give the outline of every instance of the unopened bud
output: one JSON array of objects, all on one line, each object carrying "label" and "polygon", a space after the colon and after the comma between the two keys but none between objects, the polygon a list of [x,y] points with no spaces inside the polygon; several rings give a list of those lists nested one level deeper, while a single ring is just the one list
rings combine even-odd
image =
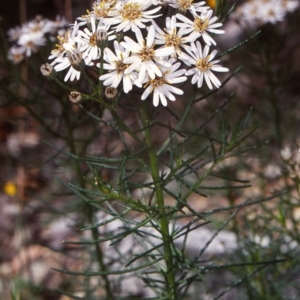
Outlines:
[{"label": "unopened bud", "polygon": [[113,87],[109,86],[111,87],[106,87],[105,90],[105,94],[106,98],[110,101],[112,101],[116,98],[117,94],[117,89]]},{"label": "unopened bud", "polygon": [[108,38],[108,34],[106,28],[101,26],[99,26],[97,30],[97,44],[100,49],[104,49],[107,45]]},{"label": "unopened bud", "polygon": [[77,49],[71,51],[67,51],[67,55],[70,62],[73,68],[78,71],[82,71],[84,69],[85,65],[85,63],[82,57],[81,52]]},{"label": "unopened bud", "polygon": [[40,72],[41,70],[42,75],[50,79],[52,79],[56,77],[56,73],[53,67],[53,66],[48,63],[43,64],[40,68]]},{"label": "unopened bud", "polygon": [[76,91],[71,91],[73,92],[70,92],[69,96],[69,100],[74,103],[77,104],[81,103],[83,101],[81,93]]}]

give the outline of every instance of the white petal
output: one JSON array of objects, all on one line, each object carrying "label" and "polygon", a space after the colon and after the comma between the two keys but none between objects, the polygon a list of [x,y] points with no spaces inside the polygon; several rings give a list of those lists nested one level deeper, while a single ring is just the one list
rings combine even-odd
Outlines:
[{"label": "white petal", "polygon": [[155,89],[153,93],[153,104],[156,108],[158,106],[159,102],[159,94],[157,90]]},{"label": "white petal", "polygon": [[141,97],[141,100],[145,100],[153,90],[153,87],[150,85],[149,85],[144,92]]},{"label": "white petal", "polygon": [[138,78],[138,81],[143,82],[144,80],[147,67],[146,63],[145,62],[141,64]]},{"label": "white petal", "polygon": [[213,88],[211,82],[210,81],[210,77],[206,74],[208,73],[204,73],[204,77],[207,85],[208,85],[209,89],[212,89]]},{"label": "white petal", "polygon": [[150,48],[153,45],[155,36],[155,29],[153,25],[152,24],[149,28],[149,29],[146,41],[146,46]]},{"label": "white petal", "polygon": [[175,53],[175,51],[174,47],[166,47],[162,48],[155,50],[154,55],[158,57],[162,57],[171,55]]}]

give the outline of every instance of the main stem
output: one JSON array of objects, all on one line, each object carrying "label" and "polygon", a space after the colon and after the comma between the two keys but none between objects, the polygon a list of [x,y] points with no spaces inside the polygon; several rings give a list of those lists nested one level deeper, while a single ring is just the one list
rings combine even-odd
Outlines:
[{"label": "main stem", "polygon": [[156,200],[156,205],[158,206],[160,215],[160,228],[162,236],[163,242],[164,254],[164,258],[166,265],[166,271],[165,275],[167,291],[168,295],[168,300],[176,300],[175,279],[175,270],[173,264],[173,259],[171,247],[171,239],[169,231],[169,219],[166,213],[163,193],[162,189],[160,185],[160,179],[157,158],[153,146],[150,130],[149,123],[149,119],[146,108],[145,102],[142,102],[142,111],[141,109],[143,123],[144,127],[145,141],[148,148],[148,151],[150,163],[151,173],[155,188]]}]

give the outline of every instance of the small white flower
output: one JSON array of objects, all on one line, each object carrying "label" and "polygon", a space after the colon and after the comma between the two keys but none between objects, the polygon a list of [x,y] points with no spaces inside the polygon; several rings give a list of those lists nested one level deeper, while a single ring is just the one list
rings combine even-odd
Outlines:
[{"label": "small white flower", "polygon": [[[69,68],[69,69],[64,79],[65,82],[69,80],[72,81],[76,78],[78,81],[80,78],[81,73],[80,71],[75,69],[72,65],[71,62],[68,57],[58,57],[55,61],[55,63],[57,63],[54,67],[55,71],[58,72],[63,70],[67,68]],[[51,65],[54,65],[52,61]]]},{"label": "small white flower", "polygon": [[213,11],[209,9],[206,13],[202,13],[199,15],[192,9],[192,14],[194,18],[194,21],[192,21],[186,17],[181,14],[176,14],[176,18],[182,21],[184,23],[177,23],[177,26],[184,28],[183,34],[190,34],[189,38],[193,43],[197,38],[201,36],[206,44],[210,46],[211,44],[216,45],[216,43],[212,37],[211,37],[208,32],[216,34],[223,34],[224,30],[215,29],[222,26],[222,23],[215,23],[218,19],[216,16],[212,17]]},{"label": "small white flower", "polygon": [[24,54],[25,49],[24,48],[16,47],[12,47],[8,52],[8,58],[13,64],[17,64],[21,62],[25,57],[25,52]]},{"label": "small white flower", "polygon": [[89,24],[90,29],[86,28],[83,29],[78,31],[78,37],[77,35],[76,40],[78,43],[78,49],[82,52],[82,56],[86,61],[88,63],[99,58],[101,53],[100,52],[100,48],[98,47],[97,38],[97,30],[95,18],[92,17]]},{"label": "small white flower", "polygon": [[65,82],[69,80],[69,78],[72,82],[75,78],[78,80],[80,79],[81,70],[82,70],[84,66],[84,62],[81,53],[77,47],[73,47],[73,45],[67,43],[63,45],[66,47],[65,52],[66,56],[61,56],[63,55],[58,56],[51,64],[54,68],[56,72],[62,71],[63,70],[69,68],[69,69],[64,79]]},{"label": "small white flower", "polygon": [[189,55],[183,53],[178,57],[186,63],[189,62],[189,65],[194,65],[195,67],[189,70],[184,74],[188,76],[193,75],[191,82],[193,84],[197,83],[198,88],[202,87],[204,79],[210,89],[213,88],[212,84],[218,88],[222,85],[221,84],[217,77],[211,71],[218,72],[229,72],[228,68],[225,68],[219,65],[218,66],[219,60],[213,60],[218,51],[214,50],[210,55],[209,52],[209,46],[206,44],[203,50],[199,41],[197,41],[195,46],[195,43],[191,43],[191,47],[187,48],[186,49]]},{"label": "small white flower", "polygon": [[26,23],[22,26],[22,29],[23,33],[40,33],[43,35],[46,33],[50,32],[52,27],[52,23],[50,20],[42,18],[43,17],[36,17],[35,19]]},{"label": "small white flower", "polygon": [[280,4],[287,12],[291,12],[295,10],[296,10],[296,9],[299,5],[299,1],[297,0],[281,0],[280,2],[281,2]]},{"label": "small white flower", "polygon": [[192,3],[195,1],[193,0],[170,0],[168,1],[170,6],[177,9],[181,12],[185,13],[187,10],[191,11],[193,10],[199,12],[207,12],[207,11],[209,8],[209,6],[202,6],[206,4],[205,0],[197,3]]},{"label": "small white flower", "polygon": [[78,34],[78,30],[79,26],[77,22],[75,22],[71,32],[71,30],[67,31],[64,36],[58,36],[59,44],[56,44],[56,49],[52,50],[51,55],[47,58],[50,59],[54,59],[58,57],[62,57],[67,55],[67,51],[72,51],[72,50],[77,48],[76,43],[77,36]]},{"label": "small white flower", "polygon": [[236,12],[232,16],[241,23],[245,23],[246,26],[252,25],[256,26],[260,26],[267,23],[275,24],[282,21],[285,17],[286,13],[294,11],[299,5],[299,0],[263,0],[265,1],[257,0],[253,0],[246,2],[240,6]]},{"label": "small white flower", "polygon": [[[167,106],[167,99],[173,101],[177,100],[173,94],[182,95],[184,91],[171,85],[173,84],[180,83],[186,81],[187,77],[182,75],[187,71],[184,69],[177,70],[180,66],[179,61],[170,68],[161,67],[162,76],[157,76],[153,79],[149,79],[145,82],[147,87],[141,97],[141,100],[145,100],[149,95],[149,94],[153,92],[153,104],[156,108],[160,101],[163,106]],[[169,62],[170,64],[174,63],[175,59],[170,59]]]},{"label": "small white flower", "polygon": [[120,24],[114,27],[117,32],[121,31],[125,32],[129,30],[129,29],[135,32],[137,28],[144,28],[147,26],[143,23],[150,22],[150,20],[161,15],[154,15],[161,9],[160,5],[150,10],[146,10],[152,5],[151,1],[135,0],[130,0],[124,3],[120,2],[119,1],[116,5],[114,9],[110,11],[108,15],[109,15],[110,19],[104,19],[103,22],[113,25]]},{"label": "small white flower", "polygon": [[22,34],[22,30],[21,27],[17,26],[17,27],[9,29],[8,33],[7,31],[8,36],[8,40],[13,42],[18,40]]},{"label": "small white flower", "polygon": [[130,56],[130,52],[122,47],[117,41],[114,41],[115,55],[109,48],[105,48],[104,53],[104,60],[108,63],[104,63],[103,66],[104,69],[109,71],[109,73],[100,76],[100,80],[105,81],[102,83],[106,86],[111,86],[117,88],[123,79],[123,89],[126,94],[132,89],[133,83],[137,78],[137,73],[134,71],[128,74],[124,73],[128,66],[124,63],[124,59]]},{"label": "small white flower", "polygon": [[114,8],[115,4],[115,0],[109,1],[108,0],[104,1],[100,0],[93,3],[92,8],[93,10],[91,14],[97,19],[103,20],[105,18],[109,18],[109,12]]},{"label": "small white flower", "polygon": [[266,24],[267,23],[275,24],[282,21],[284,18],[286,13],[285,9],[281,6],[280,7],[279,2],[281,1],[267,0],[265,2],[260,4],[261,6],[258,13],[258,21],[259,21]]},{"label": "small white flower", "polygon": [[236,19],[242,24],[244,24],[244,26],[249,26],[257,25],[260,21],[261,23],[260,16],[260,11],[262,8],[261,3],[257,1],[250,1],[252,2],[247,2],[242,5],[238,7],[237,11],[232,14],[232,17]]},{"label": "small white flower", "polygon": [[184,47],[184,44],[190,42],[190,41],[187,37],[183,37],[183,28],[180,28],[177,32],[176,21],[176,17],[172,15],[172,18],[167,17],[166,20],[166,27],[164,32],[152,19],[152,24],[154,25],[156,32],[155,39],[155,43],[159,45],[163,45],[163,47],[174,47],[175,50],[178,56],[181,52],[181,47]]},{"label": "small white flower", "polygon": [[141,84],[144,80],[147,74],[152,80],[157,76],[163,76],[158,66],[159,65],[167,67],[171,65],[162,58],[174,54],[175,50],[174,47],[167,47],[159,49],[154,50],[155,30],[153,24],[149,28],[147,37],[145,41],[139,28],[137,28],[135,33],[138,43],[135,42],[130,38],[126,36],[124,38],[125,42],[121,42],[121,45],[132,53],[130,57],[124,59],[124,64],[130,64],[130,66],[126,69],[124,73],[128,74],[135,70],[139,71],[138,80]]},{"label": "small white flower", "polygon": [[45,45],[46,40],[45,39],[43,32],[38,31],[38,32],[23,33],[20,37],[18,41],[18,45],[22,47],[21,48],[25,49],[26,55],[27,56],[29,57],[33,53],[37,52],[39,47]]}]

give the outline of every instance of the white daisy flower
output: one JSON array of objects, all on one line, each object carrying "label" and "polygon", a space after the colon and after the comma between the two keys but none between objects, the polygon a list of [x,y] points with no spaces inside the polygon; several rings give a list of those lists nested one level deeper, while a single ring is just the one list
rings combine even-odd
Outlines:
[{"label": "white daisy flower", "polygon": [[197,41],[195,46],[195,43],[191,43],[191,47],[186,49],[189,55],[183,53],[178,57],[185,62],[189,62],[189,65],[194,65],[195,67],[187,71],[185,74],[187,76],[193,75],[191,82],[193,84],[197,83],[198,88],[202,87],[204,79],[210,89],[213,88],[212,84],[218,88],[222,85],[221,84],[217,77],[211,71],[218,72],[229,72],[228,68],[225,68],[219,65],[218,66],[219,60],[213,60],[217,53],[216,49],[209,55],[209,46],[206,44],[203,50],[199,41]]},{"label": "white daisy flower", "polygon": [[55,59],[51,64],[54,68],[56,72],[62,71],[63,70],[69,68],[69,69],[63,81],[67,81],[70,79],[72,82],[75,78],[79,80],[81,72],[85,64],[91,65],[90,61],[84,62],[80,49],[77,46],[78,34],[78,30],[79,26],[77,22],[75,22],[73,29],[68,31],[64,37],[58,37],[60,43],[55,50],[52,51],[49,59]]},{"label": "white daisy flower", "polygon": [[193,10],[199,12],[206,12],[211,8],[208,6],[202,6],[206,4],[205,0],[197,3],[192,3],[195,1],[193,0],[170,0],[168,1],[167,1],[170,6],[177,9],[181,12],[185,13],[187,10],[191,11]]},{"label": "white daisy flower", "polygon": [[162,73],[157,65],[161,65],[166,67],[170,67],[170,64],[162,58],[174,54],[175,50],[174,47],[167,47],[159,49],[154,49],[155,41],[155,29],[153,25],[151,25],[148,30],[148,34],[145,41],[139,28],[137,28],[135,33],[138,43],[135,42],[130,38],[126,36],[124,38],[125,42],[121,42],[121,45],[132,53],[130,57],[124,59],[124,64],[131,64],[123,73],[128,74],[135,70],[139,71],[138,80],[139,82],[143,82],[147,73],[152,80],[157,76],[162,76]]},{"label": "white daisy flower", "polygon": [[13,47],[9,49],[8,54],[8,58],[13,64],[17,64],[21,62],[25,57],[25,52],[24,54],[25,49],[23,48],[17,47]]},{"label": "white daisy flower", "polygon": [[217,29],[215,29],[222,26],[222,23],[215,23],[218,19],[216,16],[212,17],[213,11],[209,9],[206,13],[202,13],[199,15],[192,9],[192,14],[194,18],[194,21],[192,21],[186,17],[181,14],[176,14],[176,18],[182,21],[184,23],[177,23],[177,26],[184,28],[183,34],[189,34],[190,32],[189,39],[194,42],[198,37],[202,36],[205,43],[210,46],[211,44],[216,45],[216,43],[212,37],[207,33],[210,32],[216,34],[222,34],[226,31]]},{"label": "white daisy flower", "polygon": [[27,58],[28,57],[32,55],[30,54],[37,52],[39,47],[45,45],[46,40],[44,36],[44,33],[40,31],[37,32],[23,33],[18,40],[17,44],[22,48],[25,50]]},{"label": "white daisy flower", "polygon": [[176,21],[176,17],[172,15],[172,18],[167,17],[166,20],[166,27],[163,31],[152,19],[152,23],[155,28],[156,32],[155,39],[155,43],[159,45],[163,45],[163,47],[174,47],[175,51],[176,51],[175,56],[180,54],[181,52],[181,47],[182,47],[186,46],[183,44],[190,42],[190,41],[187,37],[183,37],[183,28],[180,28],[177,32]]},{"label": "white daisy flower", "polygon": [[252,2],[247,2],[240,6],[238,8],[232,15],[232,17],[239,21],[241,23],[245,25],[243,26],[248,26],[257,25],[260,21],[260,10],[262,9],[261,4],[260,2],[256,1],[250,1]]},{"label": "white daisy flower", "polygon": [[279,4],[277,0],[276,4],[274,1],[267,1],[269,2],[265,3],[260,11],[259,19],[264,23],[268,23],[275,24],[282,21],[284,18],[286,13],[285,9],[281,6]]},{"label": "white daisy flower", "polygon": [[71,32],[71,30],[67,31],[64,36],[58,36],[59,44],[56,44],[56,49],[52,50],[51,55],[47,58],[50,59],[54,59],[58,57],[66,56],[68,50],[69,51],[77,48],[76,44],[76,40],[77,38],[79,25],[76,20],[73,27]]},{"label": "white daisy flower", "polygon": [[44,34],[50,32],[52,27],[52,23],[50,20],[42,18],[43,17],[35,17],[37,18],[23,25],[22,30],[25,33],[40,33]]},{"label": "white daisy flower", "polygon": [[265,1],[257,0],[253,0],[245,3],[238,8],[237,12],[232,15],[235,19],[242,23],[246,23],[245,26],[251,25],[260,26],[267,23],[275,24],[282,21],[287,13],[292,11],[296,9],[299,5],[299,0],[263,0]]},{"label": "white daisy flower", "polygon": [[8,36],[8,40],[13,42],[18,40],[22,34],[22,30],[21,27],[17,26],[17,27],[9,29],[8,33],[7,31]]},{"label": "white daisy flower", "polygon": [[59,56],[50,64],[55,67],[54,68],[57,73],[58,72],[63,70],[69,68],[69,69],[64,79],[65,82],[69,80],[72,81],[76,78],[78,80],[80,79],[81,71],[84,65],[84,62],[80,51],[76,48],[75,49],[71,49],[66,51],[67,55],[66,57]]},{"label": "white daisy flower", "polygon": [[105,81],[102,83],[106,86],[111,86],[117,88],[123,79],[123,89],[126,94],[132,89],[133,83],[137,78],[137,73],[134,71],[128,74],[124,73],[128,66],[128,65],[124,63],[124,59],[130,56],[130,52],[122,47],[117,41],[114,41],[115,55],[109,48],[105,48],[104,53],[104,60],[108,63],[104,63],[103,66],[104,69],[109,71],[109,73],[100,76],[100,80]]},{"label": "white daisy flower", "polygon": [[[171,101],[177,100],[173,94],[182,95],[184,91],[171,85],[173,84],[180,83],[186,81],[187,77],[182,75],[187,71],[184,69],[177,70],[180,66],[179,61],[169,68],[161,67],[162,76],[157,76],[153,79],[149,79],[145,82],[147,87],[141,96],[141,100],[145,100],[149,95],[149,94],[153,92],[153,104],[156,108],[161,101],[163,106],[167,106],[167,98]],[[171,64],[175,63],[175,59],[170,59],[169,62]]]},{"label": "white daisy flower", "polygon": [[84,28],[83,30],[79,30],[77,38],[78,46],[79,49],[82,53],[83,58],[89,62],[90,62],[99,58],[100,56],[100,49],[97,44],[97,32],[95,20],[94,18],[91,18],[91,22],[90,24],[91,30],[87,29],[89,28]]},{"label": "white daisy flower", "polygon": [[296,10],[296,9],[299,5],[299,1],[297,0],[281,0],[280,2],[281,2],[280,4],[287,12],[291,12],[295,10]]},{"label": "white daisy flower", "polygon": [[150,22],[154,18],[161,16],[161,14],[157,15],[153,15],[161,9],[160,5],[148,11],[146,10],[152,5],[152,1],[134,0],[130,0],[124,3],[118,2],[112,11],[109,12],[109,19],[104,19],[103,22],[113,25],[120,24],[114,27],[117,32],[121,31],[125,32],[129,30],[135,32],[137,28],[144,28],[147,26],[143,23]]},{"label": "white daisy flower", "polygon": [[109,1],[104,1],[100,0],[93,3],[92,8],[93,9],[92,14],[94,15],[96,19],[100,19],[109,18],[109,13],[114,7],[116,2],[115,0]]}]

